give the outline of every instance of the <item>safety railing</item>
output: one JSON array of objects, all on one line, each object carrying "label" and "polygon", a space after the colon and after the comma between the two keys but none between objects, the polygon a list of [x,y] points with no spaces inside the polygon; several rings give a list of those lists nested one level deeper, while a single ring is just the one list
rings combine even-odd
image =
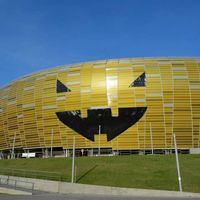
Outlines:
[{"label": "safety railing", "polygon": [[29,178],[44,179],[48,180],[63,181],[68,181],[67,177],[62,174],[63,173],[55,172],[51,172],[35,170],[24,170],[8,168],[5,169],[3,168],[0,169],[0,174],[4,175],[13,176],[24,177]]},{"label": "safety railing", "polygon": [[16,189],[14,190],[20,189],[30,191],[33,195],[34,189],[34,183],[32,182],[17,180],[12,178],[12,180],[9,176],[7,177],[0,177],[0,185],[10,187]]}]

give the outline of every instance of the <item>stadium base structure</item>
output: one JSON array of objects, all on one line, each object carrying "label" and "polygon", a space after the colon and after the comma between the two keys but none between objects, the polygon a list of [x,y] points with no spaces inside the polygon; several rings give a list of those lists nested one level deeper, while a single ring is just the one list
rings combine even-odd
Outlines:
[{"label": "stadium base structure", "polygon": [[135,58],[103,60],[60,66],[22,77],[0,88],[0,157],[16,157],[31,152],[36,154],[36,156],[47,157],[50,155],[59,156],[69,156],[73,145],[73,138],[76,137],[76,148],[79,155],[83,151],[87,151],[88,155],[96,155],[96,151],[108,151],[110,155],[123,154],[126,152],[144,154],[151,152],[155,153],[157,152],[164,153],[173,152],[173,134],[176,134],[177,145],[179,150],[183,152],[199,153],[200,144],[200,58],[176,58],[162,57],[158,58]]},{"label": "stadium base structure", "polygon": [[[75,149],[75,155],[76,157],[89,156],[113,156],[134,155],[159,155],[157,154],[164,155],[175,154],[175,150],[173,149],[147,149],[121,150],[114,150],[107,148],[100,149],[96,148],[94,149]],[[52,154],[51,153],[51,149],[46,148],[41,149],[40,148],[36,149],[16,149],[14,153],[10,150],[6,151],[5,150],[0,152],[0,159],[6,159],[27,158],[41,158],[60,157],[72,157],[73,149],[65,149],[59,148],[53,149]],[[197,148],[193,149],[178,149],[178,153],[183,154],[200,154],[200,148]]]}]

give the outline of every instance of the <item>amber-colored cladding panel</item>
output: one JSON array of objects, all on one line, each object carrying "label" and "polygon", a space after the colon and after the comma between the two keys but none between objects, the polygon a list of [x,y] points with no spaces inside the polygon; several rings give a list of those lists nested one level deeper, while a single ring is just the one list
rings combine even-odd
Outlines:
[{"label": "amber-colored cladding panel", "polygon": [[[172,134],[176,132],[178,148],[200,148],[200,58],[131,58],[129,59],[105,60],[58,67],[30,75],[17,80],[0,89],[0,150],[11,149],[15,139],[15,148],[43,148],[50,147],[52,143],[54,147],[72,148],[73,135],[76,137],[76,148],[97,148],[100,142],[101,147],[108,147],[116,150],[125,149],[148,149],[152,148],[159,149],[173,148]],[[119,113],[119,108],[134,108],[136,107],[147,107],[146,112],[139,121],[111,141],[107,142],[106,133],[99,136],[96,132],[94,142],[87,139],[74,131],[62,123],[56,116],[56,112],[71,111],[80,110],[80,114],[82,118],[88,118],[88,109],[98,109],[111,108],[113,117],[118,117]],[[145,72],[146,78],[145,86],[141,87],[129,87],[135,79]],[[56,87],[57,79],[70,89],[70,92],[56,92]]]}]

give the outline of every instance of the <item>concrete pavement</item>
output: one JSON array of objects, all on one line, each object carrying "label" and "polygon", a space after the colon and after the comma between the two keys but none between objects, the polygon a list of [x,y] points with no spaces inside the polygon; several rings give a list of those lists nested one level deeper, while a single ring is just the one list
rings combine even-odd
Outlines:
[{"label": "concrete pavement", "polygon": [[27,196],[29,197],[22,195],[24,196],[18,195],[0,195],[0,200],[25,200],[29,199],[30,200],[123,200],[121,199],[126,200],[199,200],[199,198],[189,197],[150,197],[124,196],[106,195],[98,195],[80,194],[47,194],[45,195],[39,195]]}]

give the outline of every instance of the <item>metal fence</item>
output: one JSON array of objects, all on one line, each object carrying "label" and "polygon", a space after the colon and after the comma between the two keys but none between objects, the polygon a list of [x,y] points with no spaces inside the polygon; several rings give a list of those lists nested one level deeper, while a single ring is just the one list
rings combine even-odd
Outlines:
[{"label": "metal fence", "polygon": [[0,185],[2,185],[8,187],[8,186],[15,189],[15,190],[17,189],[21,189],[29,191],[33,194],[34,190],[34,183],[32,182],[24,181],[13,179],[12,180],[9,176],[7,177],[0,177]]},{"label": "metal fence", "polygon": [[66,175],[65,177],[62,173],[56,172],[39,171],[37,170],[23,170],[8,168],[5,169],[3,168],[0,169],[0,174],[4,175],[13,176],[24,177],[40,179],[52,180],[61,181],[68,181]]}]

